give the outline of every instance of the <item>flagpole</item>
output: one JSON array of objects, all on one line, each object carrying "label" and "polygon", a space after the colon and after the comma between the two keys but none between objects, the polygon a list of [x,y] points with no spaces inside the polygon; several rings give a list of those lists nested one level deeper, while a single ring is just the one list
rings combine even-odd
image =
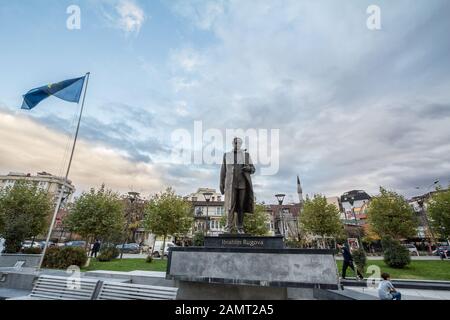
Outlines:
[{"label": "flagpole", "polygon": [[67,183],[73,158],[79,132],[82,117],[84,108],[86,95],[90,76],[90,72],[88,72],[85,77],[86,77],[86,82],[84,88],[83,99],[77,126],[73,144],[70,158],[64,181],[63,182],[55,209],[53,214],[52,219],[43,250],[41,254],[41,258],[38,268],[39,271],[41,269],[48,247],[52,231],[56,222],[56,218],[63,200],[65,188],[65,184]]}]

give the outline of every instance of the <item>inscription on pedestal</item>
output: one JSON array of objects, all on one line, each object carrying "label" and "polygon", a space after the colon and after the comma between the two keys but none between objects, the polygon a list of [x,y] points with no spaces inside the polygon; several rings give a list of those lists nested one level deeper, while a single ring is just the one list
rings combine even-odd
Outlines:
[{"label": "inscription on pedestal", "polygon": [[269,249],[283,249],[284,247],[283,237],[279,236],[269,237],[262,237],[243,235],[221,235],[217,237],[205,237],[205,247],[228,248],[256,248],[260,249],[264,248]]}]

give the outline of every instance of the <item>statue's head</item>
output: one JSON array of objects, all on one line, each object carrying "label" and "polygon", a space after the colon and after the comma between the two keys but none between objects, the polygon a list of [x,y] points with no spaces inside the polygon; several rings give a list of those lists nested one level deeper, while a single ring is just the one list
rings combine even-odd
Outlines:
[{"label": "statue's head", "polygon": [[235,137],[233,140],[233,149],[236,150],[241,150],[241,149],[243,142],[241,138]]}]

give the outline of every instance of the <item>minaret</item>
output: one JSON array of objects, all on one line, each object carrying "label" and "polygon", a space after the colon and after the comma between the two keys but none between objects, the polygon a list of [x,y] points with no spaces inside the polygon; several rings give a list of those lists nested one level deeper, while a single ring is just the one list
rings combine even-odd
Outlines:
[{"label": "minaret", "polygon": [[297,191],[299,198],[299,202],[302,207],[303,205],[303,201],[304,203],[303,196],[303,192],[299,176],[297,174]]}]

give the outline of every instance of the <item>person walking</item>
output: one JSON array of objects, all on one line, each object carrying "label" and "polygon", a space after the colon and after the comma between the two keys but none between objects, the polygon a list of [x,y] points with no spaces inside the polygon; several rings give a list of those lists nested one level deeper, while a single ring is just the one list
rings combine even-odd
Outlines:
[{"label": "person walking", "polygon": [[100,250],[101,246],[101,244],[99,240],[97,238],[92,248],[91,253],[91,257],[93,257],[97,258],[97,255]]},{"label": "person walking", "polygon": [[[343,263],[342,272],[342,279],[346,279],[346,272],[348,267],[349,267],[355,272],[355,266],[354,268],[353,258],[350,252],[350,251],[346,245],[338,244],[339,249],[343,255],[343,259],[344,259]],[[364,279],[363,275],[361,274],[359,270],[356,270],[357,275],[360,279]]]},{"label": "person walking", "polygon": [[387,273],[383,273],[381,276],[383,280],[380,283],[378,287],[378,293],[380,300],[401,300],[401,293],[397,291],[390,280],[390,275]]}]

